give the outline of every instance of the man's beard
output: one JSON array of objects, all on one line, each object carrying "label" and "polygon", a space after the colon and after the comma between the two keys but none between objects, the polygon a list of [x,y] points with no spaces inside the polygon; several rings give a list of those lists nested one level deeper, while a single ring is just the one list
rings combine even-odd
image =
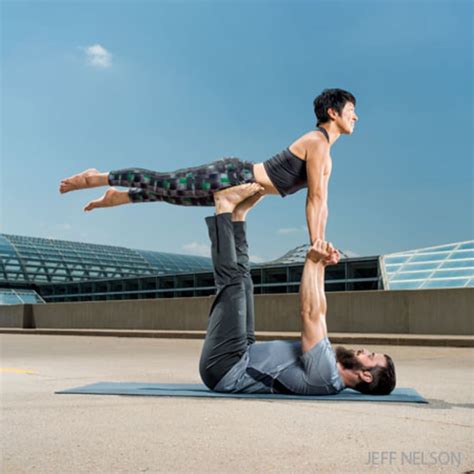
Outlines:
[{"label": "man's beard", "polygon": [[364,368],[363,364],[361,364],[357,358],[354,350],[347,349],[339,345],[336,349],[336,357],[337,361],[341,364],[343,368],[350,370],[363,370]]}]

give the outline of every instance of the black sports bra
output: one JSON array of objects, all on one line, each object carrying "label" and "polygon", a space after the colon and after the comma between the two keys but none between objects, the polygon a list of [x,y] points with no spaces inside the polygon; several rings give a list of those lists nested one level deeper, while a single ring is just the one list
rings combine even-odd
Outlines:
[{"label": "black sports bra", "polygon": [[[306,161],[298,157],[287,148],[263,163],[265,170],[274,186],[283,197],[294,193],[307,186],[307,182]],[[329,143],[329,136],[327,131],[323,128],[318,127],[318,129],[326,138]]]}]

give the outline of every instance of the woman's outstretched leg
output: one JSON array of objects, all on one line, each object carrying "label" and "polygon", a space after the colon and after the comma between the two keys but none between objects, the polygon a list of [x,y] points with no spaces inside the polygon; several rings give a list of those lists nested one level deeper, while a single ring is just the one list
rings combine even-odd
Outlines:
[{"label": "woman's outstretched leg", "polygon": [[120,191],[114,188],[110,188],[105,192],[103,196],[97,199],[90,201],[83,209],[87,212],[97,208],[110,207],[131,203],[132,201],[130,200],[129,191]]},{"label": "woman's outstretched leg", "polygon": [[63,180],[60,185],[60,192],[65,193],[70,191],[106,185],[132,188],[125,192],[116,191],[107,194],[87,204],[85,210],[91,210],[97,207],[108,207],[121,204],[162,201],[172,204],[188,206],[214,206],[214,193],[243,184],[255,182],[252,163],[242,161],[236,158],[227,158],[206,165],[178,170],[174,172],[164,173],[138,168],[130,168],[113,171],[109,173],[100,173],[94,169],[87,170],[79,174]]},{"label": "woman's outstretched leg", "polygon": [[[218,191],[211,196],[186,198],[184,197],[164,197],[160,195],[146,192],[140,189],[130,189],[127,191],[119,191],[115,188],[111,188],[106,191],[104,195],[97,199],[92,200],[83,207],[85,212],[102,207],[109,207],[118,206],[135,202],[149,202],[162,201],[171,204],[177,204],[183,206],[212,206],[217,205],[219,201],[221,206],[226,206],[230,210],[229,203],[232,208],[238,204],[242,199],[242,193],[246,193],[245,189],[249,187],[252,183],[248,183]],[[254,183],[258,190],[264,188]]]},{"label": "woman's outstretched leg", "polygon": [[104,186],[108,186],[109,184],[108,177],[110,173],[101,173],[96,169],[92,168],[84,171],[68,178],[63,179],[60,183],[60,193],[64,194],[65,193],[76,190]]},{"label": "woman's outstretched leg", "polygon": [[91,201],[84,207],[84,211],[91,211],[97,208],[112,207],[120,205],[141,202],[156,202],[163,201],[171,204],[175,204],[191,206],[214,206],[214,199],[212,196],[208,198],[178,198],[174,199],[169,197],[165,198],[162,196],[139,189],[132,189],[124,191],[120,191],[114,188],[110,188],[99,198]]}]

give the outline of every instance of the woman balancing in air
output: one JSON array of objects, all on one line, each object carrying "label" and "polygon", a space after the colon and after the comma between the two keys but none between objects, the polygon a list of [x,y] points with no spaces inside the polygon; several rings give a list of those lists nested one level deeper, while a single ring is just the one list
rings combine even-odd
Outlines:
[{"label": "woman balancing in air", "polygon": [[226,199],[240,200],[240,190],[234,187],[254,182],[261,186],[261,194],[279,194],[284,197],[306,187],[308,188],[306,214],[311,244],[318,239],[325,240],[325,230],[328,212],[327,207],[327,193],[332,164],[330,154],[331,145],[343,134],[352,134],[357,118],[355,111],[356,100],[352,94],[340,89],[326,89],[313,102],[315,114],[317,118],[317,128],[301,136],[286,149],[265,162],[256,164],[235,158],[225,158],[206,165],[178,170],[173,172],[159,172],[137,168],[132,168],[102,173],[92,168],[60,182],[60,192],[64,193],[75,190],[103,186],[117,186],[131,188],[123,192],[111,187],[101,198],[89,202],[83,210],[90,211],[96,208],[116,206],[129,203],[161,201],[179,205],[192,206],[214,206],[214,195],[226,195]]}]

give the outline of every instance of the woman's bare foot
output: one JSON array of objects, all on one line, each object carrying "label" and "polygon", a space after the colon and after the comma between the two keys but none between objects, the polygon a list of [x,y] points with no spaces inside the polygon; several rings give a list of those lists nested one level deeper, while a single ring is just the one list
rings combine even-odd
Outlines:
[{"label": "woman's bare foot", "polygon": [[240,203],[236,206],[233,212],[232,216],[232,220],[237,222],[240,221],[245,221],[247,213],[262,199],[263,199],[264,195],[258,192],[251,196]]},{"label": "woman's bare foot", "polygon": [[65,179],[60,182],[60,193],[66,193],[75,190],[90,188],[101,186],[108,185],[108,173],[101,173],[96,169],[91,168],[84,171],[71,177]]},{"label": "woman's bare foot", "polygon": [[256,183],[250,183],[236,186],[219,191],[214,194],[214,198],[217,214],[232,212],[239,203],[251,196],[263,190],[262,186]]},{"label": "woman's bare foot", "polygon": [[119,191],[114,188],[109,188],[102,197],[95,200],[91,201],[84,207],[84,211],[87,212],[92,210],[96,208],[107,207],[111,207],[123,204],[126,204],[131,202],[127,191]]}]

